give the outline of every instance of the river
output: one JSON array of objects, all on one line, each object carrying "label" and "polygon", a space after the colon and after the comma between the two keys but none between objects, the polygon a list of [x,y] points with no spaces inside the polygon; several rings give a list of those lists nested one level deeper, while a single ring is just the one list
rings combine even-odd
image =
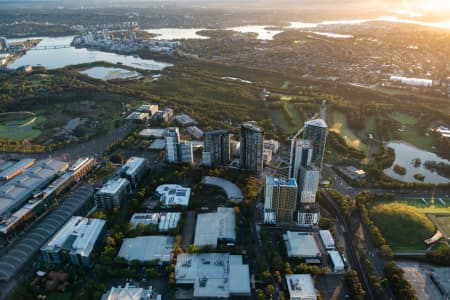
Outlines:
[{"label": "river", "polygon": [[[39,66],[43,66],[49,69],[54,69],[61,68],[66,66],[101,61],[105,61],[111,63],[119,63],[133,68],[149,70],[161,70],[167,67],[171,66],[171,64],[148,59],[142,59],[138,57],[130,55],[123,55],[95,50],[89,50],[84,48],[80,49],[73,47],[66,48],[37,50],[31,50],[8,66],[8,68],[13,69],[26,65]],[[64,37],[37,37],[29,39],[43,39],[38,45],[38,47],[69,46],[73,39],[73,36],[66,36]],[[26,39],[11,39],[8,42],[22,41]]]}]

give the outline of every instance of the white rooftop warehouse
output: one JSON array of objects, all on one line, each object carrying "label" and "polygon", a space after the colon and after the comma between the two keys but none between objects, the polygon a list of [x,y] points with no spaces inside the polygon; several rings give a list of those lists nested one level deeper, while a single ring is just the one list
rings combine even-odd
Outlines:
[{"label": "white rooftop warehouse", "polygon": [[143,262],[147,262],[155,260],[158,260],[162,263],[169,262],[172,256],[174,240],[174,238],[169,236],[141,236],[134,238],[126,238],[124,239],[118,255],[118,257],[122,257],[128,261],[137,260]]},{"label": "white rooftop warehouse", "polygon": [[242,263],[242,256],[238,255],[231,255],[227,253],[214,253],[192,254],[183,253],[178,256],[175,271],[176,284],[192,284],[194,289],[193,297],[198,298],[227,298],[231,296],[248,296],[251,294],[250,283],[249,266]]},{"label": "white rooftop warehouse", "polygon": [[195,233],[194,245],[201,247],[204,246],[208,246],[216,248],[218,241],[222,240],[233,243],[236,238],[236,225],[234,208],[219,207],[216,213],[205,213],[197,215],[197,221]]},{"label": "white rooftop warehouse", "polygon": [[314,285],[313,280],[310,274],[288,274],[290,275],[285,275],[288,288],[290,297],[291,300],[316,300],[317,296]]},{"label": "white rooftop warehouse", "polygon": [[345,266],[341,256],[339,252],[334,250],[330,250],[332,251],[328,251],[328,253],[332,262],[334,270],[334,272],[340,272],[344,271]]},{"label": "white rooftop warehouse", "polygon": [[319,249],[315,238],[313,234],[308,232],[297,232],[287,231],[283,236],[284,241],[286,246],[288,256],[291,257],[312,258],[316,258],[322,256]]},{"label": "white rooftop warehouse", "polygon": [[329,230],[319,230],[319,234],[326,250],[330,250],[335,249],[335,242],[331,233]]}]

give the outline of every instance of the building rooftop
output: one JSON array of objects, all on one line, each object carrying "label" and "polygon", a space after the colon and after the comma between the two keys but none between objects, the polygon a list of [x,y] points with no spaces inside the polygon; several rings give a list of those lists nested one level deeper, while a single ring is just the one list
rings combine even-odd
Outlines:
[{"label": "building rooftop", "polygon": [[123,165],[122,170],[125,174],[132,176],[134,176],[141,166],[145,165],[147,162],[148,161],[144,158],[140,157],[130,157],[127,162]]},{"label": "building rooftop", "polygon": [[329,230],[319,230],[319,234],[324,245],[326,249],[330,249],[335,248],[335,242],[331,233]]},{"label": "building rooftop", "polygon": [[199,246],[210,246],[216,249],[218,240],[229,240],[234,241],[236,238],[236,225],[234,208],[219,207],[217,212],[212,213],[208,213],[198,214],[196,227],[195,234],[194,245]]},{"label": "building rooftop", "polygon": [[102,296],[101,300],[161,300],[163,296],[155,294],[151,286],[147,289],[131,286],[127,283],[124,288],[120,287],[113,287]]},{"label": "building rooftop", "polygon": [[128,120],[143,120],[148,119],[149,115],[148,113],[140,112],[132,112],[125,118]]},{"label": "building rooftop", "polygon": [[25,265],[39,248],[75,213],[90,200],[91,200],[94,193],[94,189],[92,186],[84,185],[79,188],[70,196],[65,200],[61,202],[60,206],[51,212],[46,216],[35,226],[19,238],[9,250],[8,253],[0,257],[0,281],[9,281]]},{"label": "building rooftop", "polygon": [[317,297],[312,277],[310,274],[288,274],[285,275],[289,293],[291,299],[302,300],[313,300],[317,299]]},{"label": "building rooftop", "polygon": [[315,120],[306,121],[304,124],[308,126],[313,126],[317,127],[328,128],[328,126],[324,120],[322,119],[313,119]]},{"label": "building rooftop", "polygon": [[345,266],[341,256],[339,252],[335,250],[329,250],[328,253],[330,257],[333,264],[334,268],[339,270],[343,270]]},{"label": "building rooftop", "polygon": [[190,197],[191,189],[174,184],[165,184],[158,187],[156,191],[160,196],[160,200],[163,205],[169,206],[173,205],[188,206]]},{"label": "building rooftop", "polygon": [[183,253],[178,256],[175,270],[176,284],[192,284],[194,287],[194,297],[215,298],[227,298],[233,295],[250,295],[251,291],[250,289],[249,270],[247,265],[242,265],[242,256],[238,255],[231,255],[227,253],[213,253],[191,254]]},{"label": "building rooftop", "polygon": [[280,177],[266,176],[266,184],[269,185],[275,185],[293,187],[297,187],[297,184],[295,179],[293,178],[284,178]]},{"label": "building rooftop", "polygon": [[129,184],[129,182],[127,179],[119,177],[113,177],[109,179],[97,193],[100,194],[106,194],[111,195],[115,194],[125,185]]},{"label": "building rooftop", "polygon": [[138,224],[149,225],[158,225],[159,232],[165,232],[169,230],[169,229],[173,229],[177,228],[179,221],[181,217],[181,212],[159,212],[155,213],[134,213],[130,221],[133,226],[137,226]]},{"label": "building rooftop", "polygon": [[247,122],[243,122],[241,126],[254,131],[262,133],[264,132],[264,129],[258,125],[256,121],[249,121]]},{"label": "building rooftop", "polygon": [[36,163],[36,159],[32,159],[24,158],[26,159],[22,159],[11,166],[0,172],[0,179],[4,180],[8,180],[12,177],[18,175]]},{"label": "building rooftop", "polygon": [[159,260],[161,262],[169,262],[172,256],[173,250],[174,238],[170,236],[141,236],[134,238],[126,238],[124,239],[118,255],[118,257],[122,257],[128,261],[137,260],[142,262],[146,262],[155,260]]},{"label": "building rooftop", "polygon": [[105,220],[95,219],[90,219],[77,216],[74,216],[40,249],[44,251],[52,251],[65,250],[71,253],[83,256],[89,256],[98,238],[106,224]]},{"label": "building rooftop", "polygon": [[321,254],[316,241],[312,233],[306,232],[297,232],[287,231],[283,236],[288,254],[289,257],[314,258],[319,257],[322,255]]},{"label": "building rooftop", "polygon": [[68,164],[65,162],[49,159],[39,161],[37,164],[31,167],[2,186],[0,186],[0,215],[11,211],[23,204],[23,202],[33,196],[33,193],[37,192],[45,186],[59,174],[60,174],[67,170]]},{"label": "building rooftop", "polygon": [[152,150],[162,150],[166,148],[166,140],[164,139],[155,139],[151,145],[150,145],[149,149]]},{"label": "building rooftop", "polygon": [[240,188],[235,184],[230,181],[224,179],[219,177],[208,176],[204,176],[202,180],[202,183],[206,185],[210,185],[219,187],[224,190],[227,196],[228,200],[230,200],[238,202],[242,201],[244,198],[243,194]]},{"label": "building rooftop", "polygon": [[139,135],[143,137],[152,137],[161,138],[166,136],[167,130],[165,129],[156,129],[158,128],[153,129],[147,128],[148,129],[144,129],[139,132]]},{"label": "building rooftop", "polygon": [[183,113],[184,114],[178,114],[178,115],[174,117],[175,121],[179,123],[180,125],[185,126],[192,124],[196,124],[197,123],[193,118],[188,115]]}]

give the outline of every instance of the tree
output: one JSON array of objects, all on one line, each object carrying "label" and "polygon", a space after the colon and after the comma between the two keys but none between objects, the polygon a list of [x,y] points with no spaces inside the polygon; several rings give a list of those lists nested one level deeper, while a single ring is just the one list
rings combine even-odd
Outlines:
[{"label": "tree", "polygon": [[110,156],[110,160],[112,163],[119,164],[123,164],[124,160],[125,162],[123,155],[119,153],[116,153]]}]

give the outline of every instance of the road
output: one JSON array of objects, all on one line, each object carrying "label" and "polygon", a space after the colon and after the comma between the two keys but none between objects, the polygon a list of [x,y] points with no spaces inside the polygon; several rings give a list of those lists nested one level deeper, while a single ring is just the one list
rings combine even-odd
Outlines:
[{"label": "road", "polygon": [[368,280],[367,275],[362,266],[360,262],[356,253],[356,249],[353,243],[353,239],[352,232],[349,225],[343,216],[340,210],[335,203],[326,190],[324,191],[325,199],[324,207],[338,219],[339,223],[343,228],[344,238],[349,261],[351,266],[357,271],[360,277],[362,285],[367,294],[368,299],[375,300],[375,294]]}]

